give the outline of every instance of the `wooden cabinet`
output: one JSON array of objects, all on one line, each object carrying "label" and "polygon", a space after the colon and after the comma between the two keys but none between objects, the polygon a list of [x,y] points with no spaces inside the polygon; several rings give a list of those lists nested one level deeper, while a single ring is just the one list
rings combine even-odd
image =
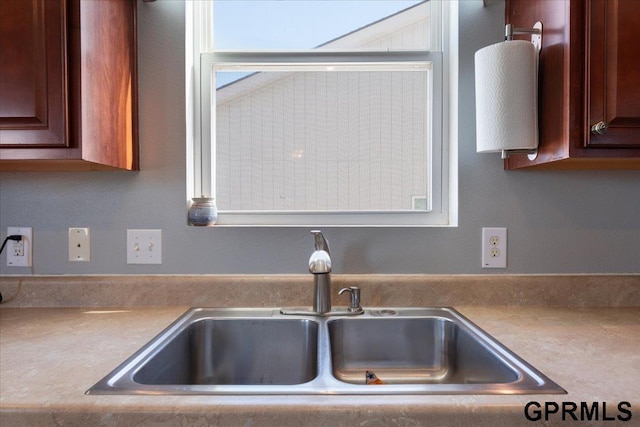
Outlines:
[{"label": "wooden cabinet", "polygon": [[68,131],[66,57],[66,14],[63,1],[29,2],[21,0],[1,0],[0,15],[0,145],[5,147],[10,146],[31,146],[64,147],[68,146]]},{"label": "wooden cabinet", "polygon": [[138,169],[136,0],[1,0],[0,13],[0,170],[79,170]]},{"label": "wooden cabinet", "polygon": [[[515,169],[529,167],[559,169],[640,169],[640,42],[640,1],[634,0],[506,0],[506,22],[518,28],[531,28],[536,21],[543,22],[543,43],[540,59],[539,115],[540,137],[539,153],[536,159],[530,161],[526,155],[514,155],[505,161],[505,169]],[[526,39],[526,35],[513,37]]]},{"label": "wooden cabinet", "polygon": [[[591,147],[640,147],[640,4],[637,0],[591,0],[586,14],[587,24],[587,80],[589,96],[587,114],[587,125],[596,128],[587,134],[586,146]],[[596,126],[601,122],[608,127],[599,133]]]}]

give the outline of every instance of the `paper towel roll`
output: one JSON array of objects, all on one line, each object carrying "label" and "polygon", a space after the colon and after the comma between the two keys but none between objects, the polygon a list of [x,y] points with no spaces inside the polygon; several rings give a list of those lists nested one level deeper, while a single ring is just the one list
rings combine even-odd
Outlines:
[{"label": "paper towel roll", "polygon": [[537,96],[538,64],[538,51],[532,42],[517,40],[503,42],[488,46],[476,52],[475,57],[476,119],[477,152],[498,152],[503,150],[524,149],[535,149],[538,143]]}]

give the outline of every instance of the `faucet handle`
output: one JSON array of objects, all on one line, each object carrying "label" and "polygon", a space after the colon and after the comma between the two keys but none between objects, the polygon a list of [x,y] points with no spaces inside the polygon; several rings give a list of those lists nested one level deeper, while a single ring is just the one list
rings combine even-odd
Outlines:
[{"label": "faucet handle", "polygon": [[350,305],[348,308],[348,311],[354,313],[360,313],[364,311],[360,305],[360,287],[349,287],[347,288],[343,288],[339,290],[339,296],[345,292],[351,292]]},{"label": "faucet handle", "polygon": [[321,230],[311,230],[310,233],[313,234],[314,238],[314,245],[316,250],[322,250],[326,252],[330,255],[329,245],[327,240],[326,239],[323,235]]},{"label": "faucet handle", "polygon": [[309,272],[313,274],[322,274],[331,272],[331,260],[329,250],[328,243],[320,230],[312,230],[311,232],[314,236],[314,243],[315,249],[309,259]]}]

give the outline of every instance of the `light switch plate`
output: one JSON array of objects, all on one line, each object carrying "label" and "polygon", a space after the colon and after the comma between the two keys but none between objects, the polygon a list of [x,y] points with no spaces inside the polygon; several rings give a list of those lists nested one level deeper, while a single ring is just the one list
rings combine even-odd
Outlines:
[{"label": "light switch plate", "polygon": [[69,262],[84,261],[90,261],[90,228],[69,228],[68,232],[69,252]]},{"label": "light switch plate", "polygon": [[127,264],[162,264],[162,230],[156,229],[127,229]]}]

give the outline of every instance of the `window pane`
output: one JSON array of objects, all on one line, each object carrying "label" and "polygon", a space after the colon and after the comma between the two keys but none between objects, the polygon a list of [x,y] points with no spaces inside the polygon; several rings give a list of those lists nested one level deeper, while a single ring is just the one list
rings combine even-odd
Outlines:
[{"label": "window pane", "polygon": [[273,50],[312,49],[316,48],[342,50],[365,49],[387,50],[404,49],[429,49],[429,22],[430,2],[425,0],[224,0],[216,0],[214,4],[214,49],[245,50]]},{"label": "window pane", "polygon": [[321,71],[316,67],[291,66],[289,71],[258,71],[244,68],[238,71],[216,71],[216,81],[228,82],[216,88],[216,199],[220,210],[295,211],[392,211],[426,209],[426,203],[415,202],[428,197],[430,114],[429,65],[392,70],[368,65],[355,72],[350,65],[346,72],[338,66]]}]

